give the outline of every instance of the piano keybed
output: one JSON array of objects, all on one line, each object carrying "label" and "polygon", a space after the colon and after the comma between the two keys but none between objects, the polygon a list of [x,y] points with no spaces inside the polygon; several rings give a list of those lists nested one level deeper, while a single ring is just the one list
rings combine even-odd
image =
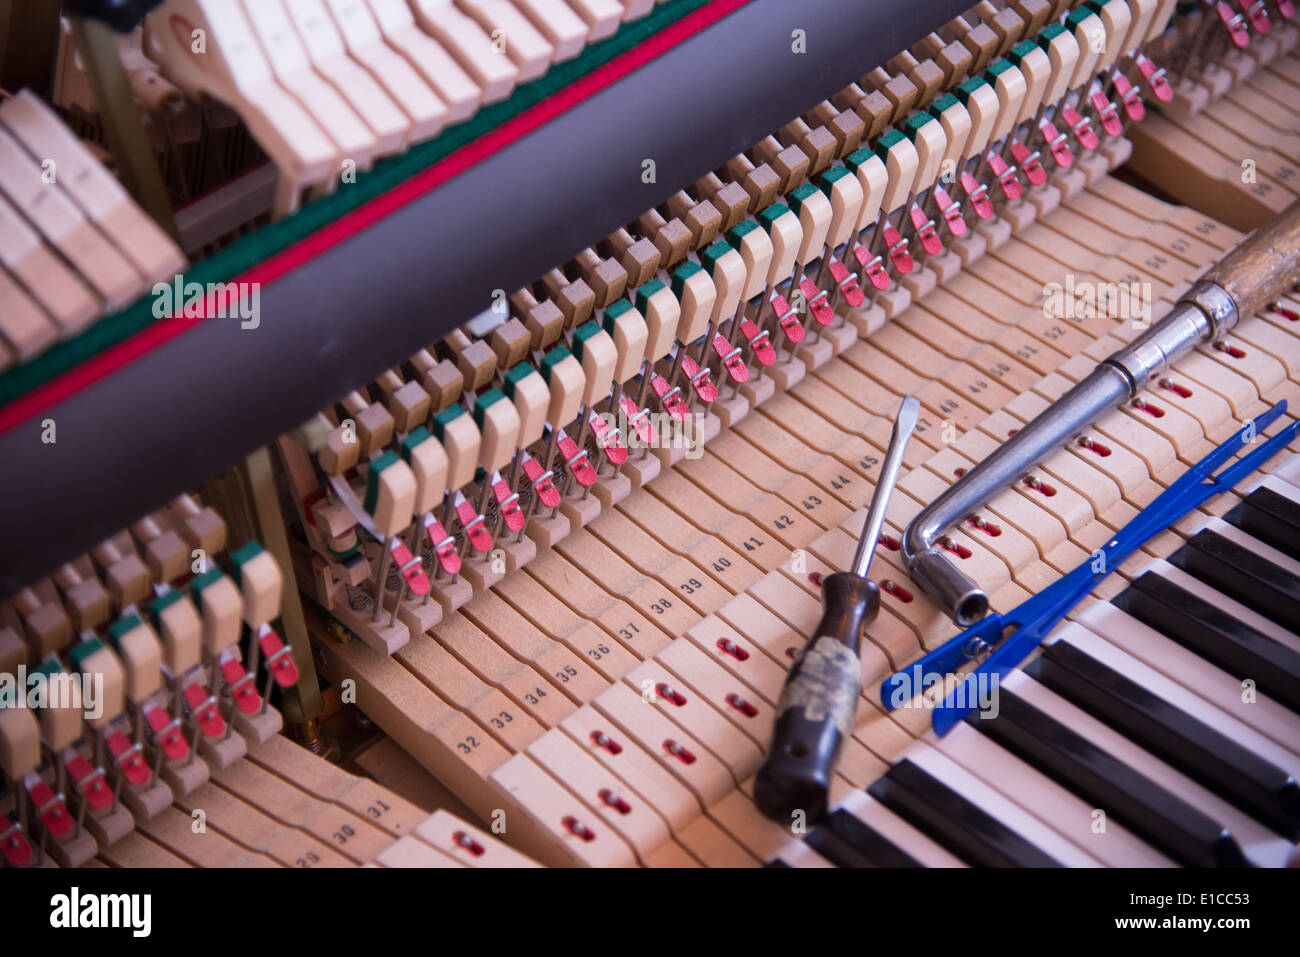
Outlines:
[{"label": "piano keybed", "polygon": [[[923,506],[1107,356],[1165,310],[1249,228],[1294,199],[1286,95],[1296,79],[1293,26],[1178,85],[1172,111],[1129,125],[1137,172],[1235,223],[1159,200],[1107,173],[1129,157],[1128,139],[1111,137],[1053,169],[1045,187],[998,197],[998,214],[962,235],[898,217],[919,268],[904,276],[898,255],[868,238],[887,285],[873,293],[867,253],[859,274],[831,269],[915,198],[938,221],[940,161],[971,163],[983,149],[947,126],[961,113],[1005,149],[1037,109],[1139,48],[1124,6],[1124,47],[1078,68],[1018,47],[1069,5],[1022,1],[980,7],[575,258],[278,441],[285,489],[297,512],[290,545],[323,677],[355,687],[357,706],[484,821],[505,821],[504,841],[543,864],[694,866],[1200,865],[1287,862],[1297,838],[1297,718],[1300,459],[1272,461],[1260,490],[1229,493],[1160,535],[1085,601],[1029,665],[1002,685],[1006,714],[934,738],[924,704],[886,714],[876,699],[879,680],[951,635],[949,618],[910,582],[897,550],[903,527]],[[1300,297],[1290,295],[1192,356],[946,534],[941,546],[1007,610],[1086,558],[1190,464],[1277,399],[1300,400]],[[93,859],[111,865],[529,864],[488,835],[351,777],[276,736],[257,734],[206,781],[178,789]],[[883,413],[911,393],[924,407],[873,568],[884,598],[862,653],[864,698],[836,774],[828,820],[780,825],[761,817],[751,798],[785,672],[820,613],[820,577],[847,566],[891,428]],[[422,39],[413,41],[406,4],[371,3],[394,71],[420,65],[397,35],[424,51],[507,25],[509,60],[455,55],[485,72],[422,78],[449,108],[368,147],[312,161],[285,113],[244,86],[206,87],[170,53],[157,61],[170,81],[229,101],[283,172],[276,212],[292,211],[304,186],[329,191],[339,155],[384,156],[493,100],[617,26],[615,3],[412,3]],[[701,443],[613,457],[593,410],[651,411],[651,375],[662,408],[704,409]],[[1029,91],[986,93],[865,157],[858,147],[1014,48]],[[271,4],[232,26],[212,0],[168,0],[211,26],[228,62],[239,43],[265,43],[284,13],[302,28],[321,3]],[[1070,317],[1043,304],[1065,279],[1068,303],[1095,307],[1083,285],[1132,288],[1138,315]],[[323,106],[339,95],[275,62],[274,77],[337,142],[347,119]],[[1081,64],[1089,36],[1120,9],[1069,20]],[[1224,143],[1237,136],[1260,179],[1239,184]],[[198,847],[185,827],[201,809],[221,838]],[[27,603],[68,604],[74,584],[59,582]],[[391,802],[401,820],[367,822],[368,800]],[[31,628],[23,598],[5,608],[17,635]],[[344,36],[348,54],[379,76],[356,36]],[[795,311],[767,299],[787,278]],[[1129,682],[1098,681],[1094,697],[1078,689],[1109,669]],[[760,365],[761,331],[777,349],[774,363]],[[756,216],[768,252],[744,239]],[[1157,4],[1134,2],[1159,34]],[[826,326],[811,318],[825,303],[839,315]],[[429,576],[430,599],[413,593],[420,573]],[[1044,155],[1017,159],[1026,177]],[[796,341],[780,318],[811,331]],[[538,28],[516,31],[521,8]],[[1207,732],[1234,746],[1215,754]],[[736,345],[744,378],[727,362]]]},{"label": "piano keybed", "polygon": [[[888,424],[868,410],[888,408],[905,392],[919,394],[934,425],[917,435],[877,559],[885,613],[868,630],[860,723],[841,760],[837,799],[867,790],[928,729],[928,711],[882,713],[874,699],[876,682],[952,633],[946,617],[910,585],[893,547],[910,514],[1078,377],[1083,358],[1094,362],[1134,333],[1129,323],[1097,320],[1019,327],[998,317],[1031,313],[1045,279],[1024,265],[1055,249],[1060,263],[1081,263],[1078,238],[1096,243],[1110,270],[1085,274],[1101,278],[1137,269],[1167,296],[1238,238],[1231,229],[1186,210],[1163,206],[1107,176],[971,267],[947,297],[928,297],[867,342],[857,343],[707,444],[704,457],[665,474],[522,569],[523,584],[478,597],[386,661],[357,641],[323,646],[328,677],[354,676],[406,713],[486,716],[506,701],[487,740],[473,734],[473,722],[449,721],[431,736],[408,720],[382,726],[442,779],[448,774],[437,743],[476,739],[466,763],[503,762],[488,777],[538,818],[552,809],[553,839],[588,863],[611,862],[587,850],[604,838],[622,838],[621,863],[682,863],[682,854],[712,865],[768,860],[790,835],[759,817],[746,792],[770,735],[771,716],[785,668],[820,614],[817,579],[849,561],[872,471],[887,439]],[[1010,608],[1085,558],[1189,464],[1295,385],[1292,350],[1298,327],[1280,311],[1242,322],[1224,349],[1203,348],[1137,402],[1105,419],[1077,443],[951,534],[950,551],[976,564],[997,608]],[[1172,860],[1138,839],[1089,854],[1087,813],[1048,846],[1071,848],[1067,860],[1127,864]],[[1172,554],[1205,514],[1167,531],[1099,590],[1095,603],[1113,597],[1151,561]],[[636,811],[606,811],[599,793],[639,794],[660,820],[631,823]],[[990,340],[1015,346],[997,353],[1008,388],[993,383],[987,371]],[[1275,724],[1272,748],[1294,747],[1294,713]],[[597,836],[579,845],[558,823],[571,815]],[[1184,675],[1184,694],[1207,694],[1195,667]],[[650,704],[664,715],[650,731],[637,711]],[[960,437],[944,444],[939,415],[947,413]],[[663,836],[666,825],[674,840],[650,851],[646,833]],[[588,620],[579,623],[560,606],[564,595]],[[591,735],[607,737],[624,751],[611,756]],[[546,793],[538,764],[563,785]],[[661,756],[670,743],[695,760]],[[641,768],[619,760],[636,747]],[[1217,515],[1231,508],[1227,500],[1208,506]],[[1011,365],[1016,349],[1034,362]]]}]

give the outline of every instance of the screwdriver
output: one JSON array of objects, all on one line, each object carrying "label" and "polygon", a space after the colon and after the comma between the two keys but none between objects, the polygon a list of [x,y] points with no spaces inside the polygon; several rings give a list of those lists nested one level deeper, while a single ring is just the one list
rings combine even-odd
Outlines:
[{"label": "screwdriver", "polygon": [[878,616],[880,600],[879,588],[867,575],[906,447],[918,419],[919,402],[909,395],[902,402],[850,570],[822,578],[823,614],[810,640],[791,667],[778,702],[772,747],[756,778],[754,794],[760,810],[777,822],[787,826],[800,810],[808,821],[818,821],[826,812],[831,775],[844,739],[852,733],[861,686],[860,640],[863,629]]}]

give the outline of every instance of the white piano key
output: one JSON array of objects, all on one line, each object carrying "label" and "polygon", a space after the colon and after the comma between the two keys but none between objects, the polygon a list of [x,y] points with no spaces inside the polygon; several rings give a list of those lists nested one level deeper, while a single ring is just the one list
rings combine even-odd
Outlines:
[{"label": "white piano key", "polygon": [[1247,532],[1218,518],[1211,518],[1201,527],[1213,530],[1218,534],[1251,550],[1260,557],[1276,565],[1300,580],[1300,562],[1281,552],[1251,535]]},{"label": "white piano key", "polygon": [[1022,672],[1017,672],[1004,679],[1005,687],[1087,739],[1094,744],[1226,827],[1235,837],[1249,860],[1260,866],[1283,866],[1292,847],[1288,841],[1103,723]]},{"label": "white piano key", "polygon": [[398,152],[404,147],[410,134],[410,125],[405,114],[366,70],[349,56],[341,36],[320,0],[284,0],[284,7],[317,70],[340,94],[350,101],[377,137],[379,155],[383,156]]},{"label": "white piano key", "polygon": [[1273,470],[1272,475],[1288,483],[1295,488],[1300,489],[1300,455],[1294,455]]},{"label": "white piano key", "polygon": [[585,21],[589,30],[588,42],[593,43],[605,38],[616,32],[625,13],[624,7],[616,0],[570,0],[569,5],[575,13]]},{"label": "white piano key", "polygon": [[[1300,505],[1300,488],[1295,484],[1284,479],[1276,470],[1275,472],[1262,475],[1257,479],[1240,486],[1243,498],[1250,493],[1261,487],[1268,488]],[[1296,460],[1300,462],[1300,456],[1296,456]]]},{"label": "white piano key", "polygon": [[1187,692],[1222,711],[1285,749],[1300,742],[1300,715],[1255,689],[1245,696],[1241,678],[1234,676],[1111,604],[1098,602],[1081,614],[1076,620],[1094,634],[1103,638],[1169,679]]},{"label": "white piano key", "polygon": [[623,18],[626,21],[638,19],[648,14],[653,8],[655,4],[655,0],[620,0],[625,10]]},{"label": "white piano key", "polygon": [[948,757],[933,748],[928,742],[916,741],[901,755],[953,790],[1051,857],[1065,866],[1082,867],[1101,867],[1101,862],[1072,843],[993,789]]},{"label": "white piano key", "polygon": [[518,68],[518,81],[522,84],[537,78],[547,71],[556,51],[519,10],[506,0],[454,0],[459,9],[478,23],[491,40],[504,44],[504,53]]},{"label": "white piano key", "polygon": [[461,12],[451,0],[411,0],[411,9],[421,28],[434,37],[471,77],[480,89],[483,103],[492,103],[503,99],[510,94],[519,78],[518,70],[507,56],[497,51],[492,42],[473,19]]},{"label": "white piano key", "polygon": [[913,858],[926,867],[966,867],[967,865],[864,791],[854,790],[837,806],[856,816]]},{"label": "white piano key", "polygon": [[[1231,712],[1210,702],[1211,697],[1221,704],[1241,700],[1241,682],[1108,603],[1096,603],[1080,616],[1079,623],[1068,624],[1052,637],[1071,643],[1149,691],[1300,779],[1300,757],[1275,740],[1300,742],[1300,718],[1275,702],[1266,702],[1257,692],[1255,705],[1242,704]],[[1160,672],[1166,669],[1175,670],[1187,681],[1186,685]],[[1257,722],[1271,728],[1269,737],[1256,727]],[[1242,712],[1242,708],[1258,708],[1257,712]]]},{"label": "white piano key", "polygon": [[1163,577],[1185,589],[1212,601],[1227,614],[1300,654],[1300,636],[1286,629],[1269,619],[1215,589],[1181,569],[1159,558],[1142,569],[1158,570]]},{"label": "white piano key", "polygon": [[350,54],[370,72],[376,81],[399,106],[410,120],[412,142],[428,139],[441,130],[447,117],[446,105],[419,75],[410,63],[387,44],[369,7],[360,0],[325,0],[325,4]]},{"label": "white piano key", "polygon": [[792,868],[834,868],[834,864],[824,858],[801,840],[792,839],[779,850],[773,857],[779,859]]},{"label": "white piano key", "polygon": [[929,732],[923,739],[1057,833],[1065,840],[1082,848],[1108,866],[1131,867],[1173,867],[1176,863],[1121,825],[1112,821],[1103,834],[1093,830],[1093,805],[1050,779],[985,735],[966,724],[960,724],[942,739]]},{"label": "white piano key", "polygon": [[576,56],[588,42],[589,26],[562,0],[515,0],[516,7],[533,23],[554,49],[554,61],[558,63]]},{"label": "white piano key", "polygon": [[368,169],[380,148],[378,140],[343,97],[316,72],[283,6],[275,0],[243,1],[245,13],[281,86],[292,94],[337,146],[343,157],[353,159],[360,169]]}]

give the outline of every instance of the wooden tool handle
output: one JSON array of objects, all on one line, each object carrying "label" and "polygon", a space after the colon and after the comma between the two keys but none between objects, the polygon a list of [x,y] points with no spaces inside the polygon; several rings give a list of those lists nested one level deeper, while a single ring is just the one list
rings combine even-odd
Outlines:
[{"label": "wooden tool handle", "polygon": [[1206,281],[1216,283],[1228,292],[1236,304],[1239,318],[1244,319],[1260,311],[1300,279],[1300,200],[1297,200],[1245,239],[1202,278]]},{"label": "wooden tool handle", "polygon": [[830,574],[822,580],[824,612],[811,640],[790,670],[777,706],[772,745],[755,781],[754,796],[759,808],[772,819],[787,827],[800,812],[808,822],[818,821],[827,810],[831,777],[844,740],[852,734],[861,686],[861,666],[858,651],[862,629],[877,617],[881,597],[876,583],[848,572]]}]

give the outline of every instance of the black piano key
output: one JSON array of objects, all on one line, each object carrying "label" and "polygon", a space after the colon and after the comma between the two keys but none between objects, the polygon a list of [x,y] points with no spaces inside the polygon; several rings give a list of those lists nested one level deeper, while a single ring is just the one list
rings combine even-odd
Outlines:
[{"label": "black piano key", "polygon": [[965,862],[974,866],[999,867],[1061,867],[1060,863],[909,760],[903,759],[870,786],[868,793]]},{"label": "black piano key", "polygon": [[870,859],[825,827],[818,827],[808,833],[804,840],[807,845],[836,866],[844,868],[868,868],[876,866]]},{"label": "black piano key", "polygon": [[1259,487],[1224,516],[1225,520],[1291,557],[1300,561],[1300,504],[1267,487]]},{"label": "black piano key", "polygon": [[1300,840],[1300,786],[1288,773],[1067,642],[1058,640],[1025,669],[1036,680],[1119,731],[1158,757],[1188,774],[1267,826],[1294,841]]},{"label": "black piano key", "polygon": [[970,724],[1076,795],[1105,810],[1107,814],[1157,848],[1183,864],[1196,867],[1239,867],[1250,866],[1234,836],[1216,821],[1007,689],[999,690],[999,716],[993,720],[969,719]]},{"label": "black piano key", "polygon": [[1291,631],[1300,628],[1300,579],[1245,547],[1209,529],[1203,529],[1169,557],[1171,563]]},{"label": "black piano key", "polygon": [[1294,710],[1300,713],[1300,654],[1243,622],[1204,597],[1191,592],[1154,571],[1148,571],[1136,579],[1131,586],[1112,600],[1117,607],[1236,677],[1253,679],[1260,690]]},{"label": "black piano key", "polygon": [[847,810],[839,807],[828,815],[824,827],[878,867],[922,867],[920,863],[865,822]]}]

